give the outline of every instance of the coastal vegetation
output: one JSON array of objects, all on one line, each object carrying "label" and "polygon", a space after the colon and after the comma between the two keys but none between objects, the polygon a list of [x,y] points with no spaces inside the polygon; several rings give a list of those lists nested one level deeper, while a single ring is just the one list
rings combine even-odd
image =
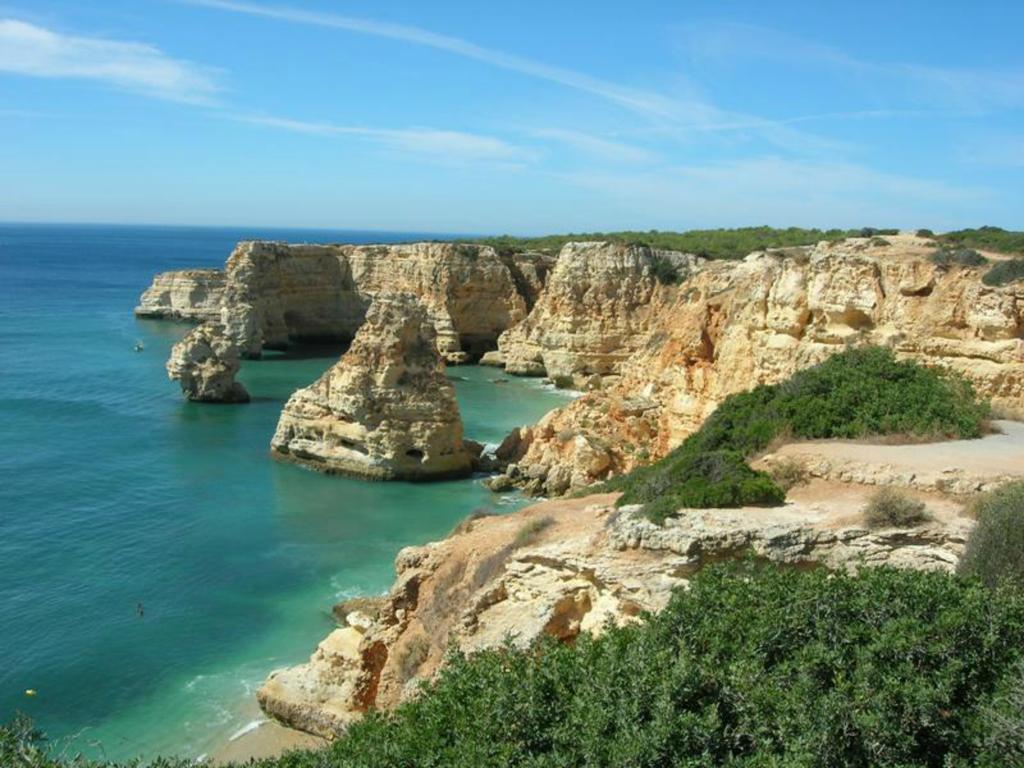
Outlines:
[{"label": "coastal vegetation", "polygon": [[992,226],[983,226],[978,228],[963,229],[937,235],[936,239],[941,243],[959,247],[987,250],[1001,253],[1014,254],[1024,254],[1024,231],[1007,230]]},{"label": "coastal vegetation", "polygon": [[623,491],[618,504],[643,504],[647,517],[659,523],[685,507],[697,508],[781,503],[785,496],[783,488],[767,473],[752,469],[745,461],[781,439],[853,439],[884,435],[905,435],[915,439],[979,438],[989,413],[987,403],[978,400],[968,381],[909,361],[898,361],[890,350],[879,347],[850,348],[815,366],[800,371],[782,383],[763,386],[727,397],[699,429],[663,459],[606,482],[603,489]]},{"label": "coastal vegetation", "polygon": [[864,510],[865,520],[870,528],[903,527],[910,527],[929,520],[930,516],[923,502],[898,489],[890,487],[882,487],[871,496]]},{"label": "coastal vegetation", "polygon": [[983,277],[981,282],[991,286],[1001,286],[1017,280],[1024,279],[1024,257],[997,262]]},{"label": "coastal vegetation", "polygon": [[963,574],[977,577],[990,586],[996,586],[1004,582],[1011,582],[1019,588],[1024,587],[1024,481],[1010,483],[977,498],[970,507],[977,520],[977,524],[973,531],[959,565],[959,570]]},{"label": "coastal vegetation", "polygon": [[872,237],[898,234],[898,230],[870,228],[821,230],[795,227],[781,228],[760,226],[724,229],[691,230],[680,232],[654,230],[577,233],[522,238],[506,235],[470,241],[492,246],[502,254],[530,250],[555,253],[568,242],[601,240],[648,246],[652,248],[681,251],[712,259],[740,259],[756,250],[812,245],[822,241],[835,241],[850,237]]},{"label": "coastal vegetation", "polygon": [[[1005,765],[1020,727],[1021,661],[1024,650],[1024,593],[942,573],[866,567],[855,574],[775,569],[750,562],[706,568],[656,616],[565,645],[549,639],[525,651],[506,646],[465,656],[454,653],[437,679],[392,712],[372,712],[329,747],[256,762],[260,768],[323,768],[423,766],[709,766],[934,766]],[[48,756],[29,724],[19,720],[0,730],[0,763],[21,768],[67,768],[74,763]],[[185,762],[163,761],[153,765],[176,768]],[[113,764],[80,762],[79,768]]]}]

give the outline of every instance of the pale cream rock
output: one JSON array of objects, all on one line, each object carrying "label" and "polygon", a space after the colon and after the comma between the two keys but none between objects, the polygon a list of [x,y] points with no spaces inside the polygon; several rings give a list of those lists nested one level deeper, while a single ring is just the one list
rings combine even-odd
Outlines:
[{"label": "pale cream rock", "polygon": [[137,317],[191,321],[214,321],[219,319],[224,297],[226,279],[224,271],[219,269],[188,269],[161,273],[155,276],[152,283],[141,296],[134,313]]},{"label": "pale cream rock", "polygon": [[620,364],[634,352],[652,319],[650,305],[660,286],[654,271],[656,260],[666,260],[674,265],[683,278],[701,262],[694,256],[642,247],[599,242],[572,242],[563,247],[545,288],[526,320],[503,333],[498,342],[508,372],[524,375],[546,375],[557,381],[575,385],[594,374],[605,375],[618,373]]},{"label": "pale cream rock", "polygon": [[[1000,415],[1024,417],[1024,282],[994,288],[980,282],[984,269],[937,267],[927,258],[935,246],[912,236],[890,236],[890,247],[879,248],[860,238],[779,253],[754,253],[741,262],[708,262],[697,267],[679,286],[652,291],[645,329],[629,345],[635,351],[616,365],[620,375],[511,437],[502,457],[518,467],[517,483],[531,492],[552,494],[579,488],[661,457],[696,430],[726,396],[763,384],[777,383],[851,345],[883,345],[892,348],[898,357],[953,370],[967,378]],[[599,345],[582,354],[576,334],[560,352],[544,351],[545,359],[598,355]],[[502,336],[502,345],[508,355],[508,341],[546,306],[542,299],[526,322]],[[557,287],[557,268],[549,287]]]},{"label": "pale cream rock", "polygon": [[173,348],[166,365],[169,378],[178,381],[186,398],[191,401],[213,403],[244,403],[249,401],[249,395],[244,386],[234,379],[241,367],[238,350],[217,323],[204,323],[188,332]]},{"label": "pale cream rock", "polygon": [[323,471],[344,473],[372,479],[424,479],[467,475],[472,469],[472,455],[463,442],[463,428],[452,385],[446,377],[444,363],[437,349],[436,332],[425,305],[414,295],[381,292],[376,297],[346,354],[313,384],[294,393],[284,407],[270,446],[275,454]]},{"label": "pale cream rock", "polygon": [[408,292],[420,298],[435,326],[439,351],[450,362],[466,362],[493,348],[500,333],[526,317],[526,300],[519,294],[511,270],[490,247],[452,243],[420,243],[397,245],[296,245],[258,241],[240,242],[228,260],[223,322],[246,356],[258,356],[263,349],[281,349],[293,342],[307,340],[349,341],[358,329],[373,298],[380,292]]}]

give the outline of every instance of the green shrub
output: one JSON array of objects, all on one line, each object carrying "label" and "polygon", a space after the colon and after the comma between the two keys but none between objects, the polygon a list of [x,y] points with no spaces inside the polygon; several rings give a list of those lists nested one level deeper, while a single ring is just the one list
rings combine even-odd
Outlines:
[{"label": "green shrub", "polygon": [[954,266],[962,266],[973,267],[982,266],[988,263],[988,260],[976,251],[968,248],[957,248],[943,247],[936,250],[930,255],[930,259],[934,264],[945,267]]},{"label": "green shrub", "polygon": [[1017,280],[1024,279],[1024,258],[1000,261],[994,264],[986,273],[982,278],[982,282],[991,286],[1001,286]]},{"label": "green shrub", "polygon": [[931,519],[924,503],[895,488],[887,487],[882,487],[871,496],[864,510],[864,514],[867,525],[871,528],[879,528],[892,527],[900,528],[911,527]]},{"label": "green shrub", "polygon": [[986,710],[984,717],[989,726],[988,733],[983,742],[983,753],[978,764],[996,766],[1024,766],[1024,664],[1019,664],[1014,674],[1008,676],[1005,688],[996,698],[992,706]]},{"label": "green shrub", "polygon": [[891,246],[891,242],[882,237],[875,236],[870,239],[870,245],[877,247],[884,247]]},{"label": "green shrub", "polygon": [[704,423],[700,429],[662,460],[606,482],[603,489],[624,491],[618,504],[646,503],[665,495],[654,518],[665,516],[665,507],[678,500],[674,487],[686,487],[686,507],[715,506],[709,502],[723,498],[736,499],[730,505],[771,502],[784,497],[782,490],[764,473],[724,475],[727,485],[740,491],[726,489],[721,495],[705,488],[707,481],[686,474],[705,471],[707,464],[691,458],[698,454],[729,452],[748,458],[763,451],[778,437],[852,439],[875,435],[902,434],[926,438],[979,438],[989,412],[987,403],[978,402],[968,381],[912,362],[897,361],[890,350],[872,347],[845,350],[777,385],[766,385],[728,397]]},{"label": "green shrub", "polygon": [[1017,481],[1003,486],[976,499],[971,509],[977,519],[977,523],[968,540],[958,568],[961,574],[978,577],[986,584],[993,587],[1004,581],[1008,581],[1020,587],[1024,587],[1024,481]]},{"label": "green shrub", "polygon": [[[790,768],[967,768],[987,746],[1015,733],[990,717],[993,710],[1019,717],[1009,706],[1024,649],[1024,597],[1020,591],[990,591],[975,581],[932,572],[866,568],[855,574],[756,568],[748,565],[706,568],[659,613],[640,624],[609,628],[598,638],[585,634],[569,645],[547,640],[523,652],[509,647],[453,657],[437,679],[393,712],[372,712],[323,750],[299,752],[256,763],[263,768],[478,768],[483,765],[558,768],[577,766]],[[0,765],[21,768],[55,768],[59,763],[43,756],[23,724],[0,729]]]},{"label": "green shrub", "polygon": [[940,235],[937,240],[959,246],[982,249],[1004,253],[1019,253],[1024,252],[1024,231],[1009,231],[998,227],[984,226],[979,228],[958,230]]},{"label": "green shrub", "polygon": [[785,493],[766,473],[753,470],[746,462],[742,454],[734,451],[722,450],[694,453],[682,453],[672,461],[659,462],[643,483],[629,489],[621,498],[621,504],[644,504],[644,511],[649,519],[660,523],[683,507],[699,508],[778,504],[784,501]]},{"label": "green shrub", "polygon": [[917,229],[915,235],[922,238],[932,238],[935,236],[933,231],[927,228]]},{"label": "green shrub", "polygon": [[670,259],[664,256],[658,255],[653,258],[651,264],[652,271],[657,281],[663,285],[676,285],[680,280],[679,267]]}]

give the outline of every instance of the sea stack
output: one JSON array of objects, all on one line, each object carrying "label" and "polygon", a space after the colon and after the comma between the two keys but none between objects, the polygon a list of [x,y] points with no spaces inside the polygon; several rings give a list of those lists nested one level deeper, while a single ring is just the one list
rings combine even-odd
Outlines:
[{"label": "sea stack", "polygon": [[419,480],[463,476],[471,472],[472,456],[463,442],[463,429],[453,387],[445,375],[445,364],[437,348],[435,327],[424,304],[413,294],[386,292],[376,296],[347,353],[315,383],[292,394],[285,406],[270,446],[276,455],[322,471],[342,473],[369,479],[396,479]]},{"label": "sea stack", "polygon": [[193,329],[174,346],[166,365],[169,378],[179,381],[186,398],[190,401],[231,404],[248,402],[250,398],[244,386],[235,380],[240,364],[238,349],[225,334],[223,327],[215,323],[205,323]]}]

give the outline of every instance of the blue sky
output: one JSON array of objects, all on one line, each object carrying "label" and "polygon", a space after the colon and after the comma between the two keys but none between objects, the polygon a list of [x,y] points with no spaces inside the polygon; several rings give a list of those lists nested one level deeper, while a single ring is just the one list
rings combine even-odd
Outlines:
[{"label": "blue sky", "polygon": [[480,3],[281,0],[0,0],[0,220],[266,225],[459,232],[520,233],[751,225],[955,227],[989,224],[1024,229],[1024,55],[1020,43],[1024,6],[1019,0],[847,2],[698,0]]}]

